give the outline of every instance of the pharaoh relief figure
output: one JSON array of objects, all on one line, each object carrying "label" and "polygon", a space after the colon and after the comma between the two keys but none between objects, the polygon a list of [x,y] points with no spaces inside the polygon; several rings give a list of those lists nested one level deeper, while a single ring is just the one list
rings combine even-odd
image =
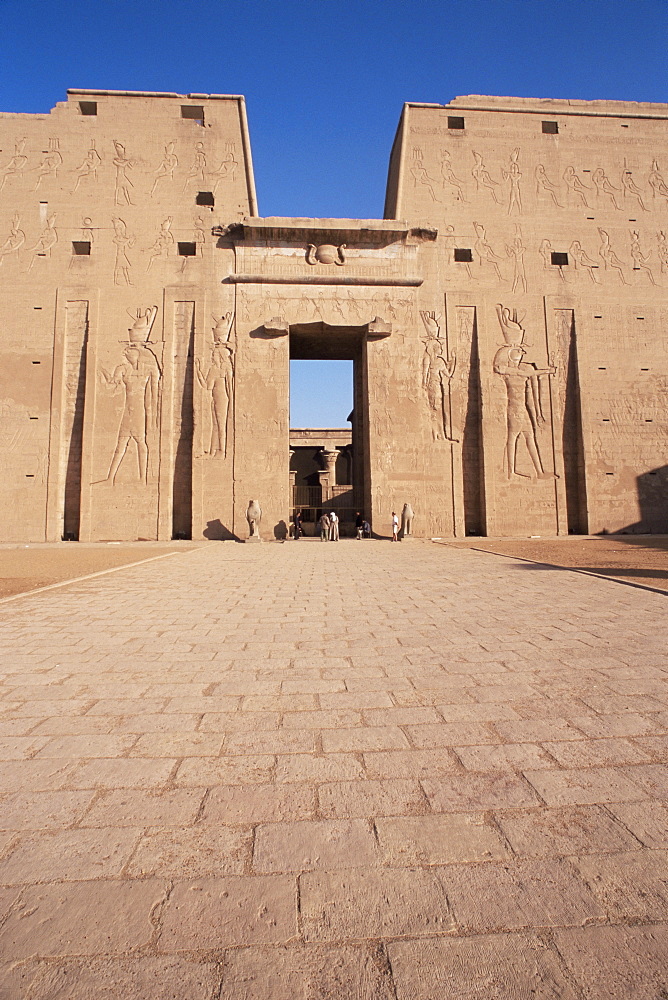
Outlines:
[{"label": "pharaoh relief figure", "polygon": [[659,168],[658,160],[653,160],[648,180],[651,189],[653,198],[662,197],[668,201],[668,186],[665,182]]},{"label": "pharaoh relief figure", "polygon": [[37,178],[34,191],[38,190],[43,179],[50,177],[57,178],[59,168],[62,164],[63,160],[59,150],[59,140],[56,138],[49,138],[49,150],[44,156],[41,162],[37,168]]},{"label": "pharaoh relief figure", "polygon": [[638,230],[631,230],[631,255],[633,262],[633,269],[645,271],[652,285],[656,285],[653,273],[647,262],[651,256],[651,251],[644,255],[640,245],[640,236]]},{"label": "pharaoh relief figure", "polygon": [[156,190],[160,181],[164,179],[174,180],[174,171],[178,164],[178,158],[174,152],[175,146],[175,142],[171,141],[165,147],[163,157],[161,163],[155,171],[155,178],[150,193],[151,198]]},{"label": "pharaoh relief figure", "polygon": [[133,167],[134,163],[126,154],[125,146],[117,140],[113,140],[115,155],[112,162],[116,170],[114,200],[115,205],[134,205],[131,196],[131,190],[134,185],[128,175],[128,171]]},{"label": "pharaoh relief figure", "polygon": [[422,310],[421,315],[427,334],[424,351],[422,369],[422,382],[427,398],[432,416],[432,435],[434,440],[445,440],[456,442],[452,429],[450,392],[451,382],[456,366],[456,354],[447,355],[446,346],[441,337],[441,327],[442,315]]},{"label": "pharaoh relief figure", "polygon": [[657,233],[658,249],[658,254],[660,262],[661,273],[665,273],[668,272],[668,243],[665,231],[660,231]]},{"label": "pharaoh relief figure", "polygon": [[509,181],[510,187],[509,196],[508,215],[512,214],[514,209],[517,213],[522,213],[520,182],[522,175],[519,164],[520,147],[516,147],[511,154],[508,170],[502,169],[502,173],[503,179]]},{"label": "pharaoh relief figure", "polygon": [[[493,371],[503,379],[506,389],[506,442],[504,452],[504,470],[508,479],[527,479],[548,480],[556,478],[554,474],[546,471],[540,452],[537,434],[538,427],[545,423],[540,386],[540,380],[546,376],[555,375],[556,367],[552,365],[542,368],[523,360],[527,350],[524,345],[525,332],[516,312],[498,303],[496,309],[505,344],[497,350],[493,363]],[[518,449],[520,442],[524,443],[533,467],[533,474],[527,475],[518,470]]]},{"label": "pharaoh relief figure", "polygon": [[25,242],[26,237],[24,231],[20,229],[20,216],[15,213],[10,228],[10,234],[0,247],[0,265],[5,258],[12,254],[16,254],[18,259],[19,250]]},{"label": "pharaoh relief figure", "polygon": [[54,214],[47,218],[45,227],[39,237],[35,245],[26,249],[33,252],[33,256],[28,267],[28,271],[31,270],[38,256],[43,257],[50,257],[52,249],[58,241],[58,234],[55,227],[56,215]]},{"label": "pharaoh relief figure", "polygon": [[91,139],[89,147],[82,162],[76,169],[77,178],[73,193],[77,191],[82,180],[88,179],[97,180],[97,172],[102,163],[102,158],[95,146],[95,139]]},{"label": "pharaoh relief figure", "polygon": [[138,308],[132,327],[128,331],[128,340],[124,342],[124,361],[110,373],[102,369],[100,374],[104,383],[115,390],[121,389],[124,394],[124,405],[115,448],[106,481],[114,484],[121,464],[132,441],[136,447],[138,463],[139,481],[144,484],[148,483],[149,442],[152,435],[157,432],[159,415],[159,395],[161,371],[157,358],[148,345],[152,343],[149,338],[158,310],[156,305],[143,312]]},{"label": "pharaoh relief figure", "polygon": [[234,387],[234,349],[230,341],[233,322],[233,313],[229,312],[218,318],[214,315],[213,342],[210,364],[205,373],[198,358],[195,363],[195,370],[198,382],[202,389],[210,394],[211,432],[210,442],[207,454],[211,457],[227,457],[228,422]]},{"label": "pharaoh relief figure", "polygon": [[4,187],[6,182],[9,177],[17,176],[21,177],[28,161],[28,157],[24,152],[26,141],[26,137],[15,143],[15,152],[8,162],[0,171],[0,177],[2,177],[0,184],[0,192]]}]

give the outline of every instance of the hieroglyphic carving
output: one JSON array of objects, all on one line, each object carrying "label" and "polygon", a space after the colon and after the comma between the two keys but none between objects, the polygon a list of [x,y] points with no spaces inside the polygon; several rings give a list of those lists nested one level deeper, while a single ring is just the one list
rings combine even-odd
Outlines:
[{"label": "hieroglyphic carving", "polygon": [[[549,239],[543,239],[539,247],[538,251],[543,260],[543,265],[544,269],[551,269],[553,267],[552,262],[552,258],[553,248]],[[563,266],[559,265],[557,268],[560,279],[565,283],[566,281]]]},{"label": "hieroglyphic carving", "polygon": [[426,187],[429,191],[434,202],[441,200],[436,196],[435,189],[437,182],[430,177],[423,163],[423,153],[421,147],[413,147],[410,171],[413,178],[414,187]]},{"label": "hieroglyphic carving", "polygon": [[506,244],[506,250],[507,256],[511,257],[513,261],[513,276],[512,293],[516,292],[518,286],[521,286],[523,292],[527,292],[527,284],[526,273],[524,263],[524,255],[527,249],[523,243],[521,233],[518,226],[516,231],[516,235],[510,244]]},{"label": "hieroglyphic carving", "polygon": [[596,190],[597,197],[604,195],[609,197],[615,209],[620,209],[615,196],[621,190],[613,186],[602,167],[598,167],[591,176]]},{"label": "hieroglyphic carving", "polygon": [[603,261],[606,272],[610,268],[616,270],[623,284],[627,284],[624,276],[622,263],[611,246],[609,234],[603,229],[599,227],[598,231],[601,238],[601,242],[598,253]]},{"label": "hieroglyphic carving", "polygon": [[33,247],[26,248],[27,251],[32,251],[33,255],[27,270],[30,271],[38,257],[50,257],[52,249],[58,241],[58,234],[55,225],[56,215],[54,214],[47,218],[45,226],[37,241]]},{"label": "hieroglyphic carving", "polygon": [[581,204],[588,208],[588,204],[586,196],[586,192],[590,188],[583,183],[577,175],[573,166],[569,164],[564,171],[563,178],[567,186],[579,200]]},{"label": "hieroglyphic carving", "polygon": [[128,233],[126,224],[124,220],[118,217],[113,217],[112,221],[114,228],[114,236],[112,241],[116,247],[114,270],[114,284],[119,285],[124,284],[131,285],[132,283],[130,276],[131,266],[130,260],[127,254],[127,250],[133,246],[135,241],[135,237]]},{"label": "hieroglyphic carving", "polygon": [[504,180],[508,180],[510,185],[508,211],[508,215],[512,214],[513,210],[521,214],[522,210],[520,183],[522,175],[519,165],[519,160],[520,148],[516,146],[511,155],[508,170],[502,169],[502,175]]},{"label": "hieroglyphic carving", "polygon": [[633,270],[641,270],[646,272],[652,285],[656,285],[652,270],[647,263],[651,256],[651,251],[644,255],[640,245],[640,236],[638,230],[631,230],[631,255],[633,262]]},{"label": "hieroglyphic carving", "polygon": [[156,356],[149,347],[151,332],[158,310],[156,305],[143,312],[139,309],[133,325],[128,331],[129,338],[124,353],[125,361],[116,367],[112,374],[101,368],[102,381],[114,389],[122,389],[124,393],[124,405],[115,448],[106,480],[115,483],[118,470],[132,440],[136,446],[140,481],[146,485],[148,481],[150,438],[157,430],[158,425],[161,370]]},{"label": "hieroglyphic carving", "polygon": [[476,240],[474,244],[474,248],[481,264],[484,262],[490,263],[494,269],[496,275],[499,279],[503,279],[498,265],[502,258],[496,255],[486,237],[486,232],[484,226],[474,221],[473,225],[476,235]]},{"label": "hieroglyphic carving", "polygon": [[569,248],[569,252],[574,262],[574,268],[577,272],[578,267],[585,269],[593,283],[598,283],[598,279],[594,273],[598,266],[595,261],[590,258],[582,248],[580,241],[574,240]]},{"label": "hieroglyphic carving", "polygon": [[621,179],[624,197],[629,196],[636,199],[640,207],[643,211],[647,211],[642,198],[642,192],[635,183],[633,179],[632,171],[627,168],[626,159],[624,162],[624,168],[622,172]]},{"label": "hieroglyphic carving", "polygon": [[653,160],[648,180],[652,193],[653,200],[657,196],[665,198],[668,202],[668,186],[665,182],[659,168],[658,160]]},{"label": "hieroglyphic carving", "polygon": [[82,180],[90,178],[96,181],[98,169],[102,163],[102,158],[95,145],[95,139],[90,139],[90,147],[86,153],[83,161],[76,169],[77,178],[73,193],[77,191]]},{"label": "hieroglyphic carving", "polygon": [[173,182],[174,176],[174,171],[178,164],[178,158],[174,152],[175,142],[171,141],[165,147],[163,157],[161,163],[155,171],[155,178],[150,193],[151,197],[156,190],[159,182],[166,177]]},{"label": "hieroglyphic carving", "polygon": [[239,163],[236,159],[236,144],[232,141],[226,142],[226,154],[218,169],[212,172],[211,177],[216,179],[213,185],[212,193],[215,195],[218,185],[223,181],[227,181],[234,182]]},{"label": "hieroglyphic carving", "polygon": [[209,449],[205,453],[212,457],[219,456],[224,459],[227,455],[229,414],[234,390],[234,346],[230,341],[233,322],[232,311],[218,318],[213,316],[215,325],[213,331],[213,346],[210,365],[206,373],[202,369],[200,358],[196,359],[195,370],[200,387],[210,394],[211,432]]},{"label": "hieroglyphic carving", "polygon": [[115,155],[112,162],[116,169],[114,199],[115,205],[134,205],[131,196],[131,190],[134,185],[127,173],[134,165],[134,161],[127,157],[125,148],[123,144],[117,140],[113,140]]},{"label": "hieroglyphic carving", "polygon": [[441,336],[441,328],[442,316],[434,312],[421,311],[421,316],[427,333],[422,366],[422,383],[426,393],[432,417],[432,435],[434,440],[444,439],[450,441],[455,441],[452,430],[451,398],[450,383],[456,369],[456,356],[454,352],[448,356],[446,344]]},{"label": "hieroglyphic carving", "polygon": [[63,160],[59,150],[59,142],[58,138],[49,138],[49,147],[37,169],[37,178],[34,191],[38,190],[43,179],[50,177],[57,178],[59,168],[62,164]]},{"label": "hieroglyphic carving", "polygon": [[189,182],[195,181],[204,182],[206,167],[206,155],[203,142],[196,142],[193,161],[184,181],[183,192],[185,192]]},{"label": "hieroglyphic carving", "polygon": [[665,231],[661,231],[657,233],[658,249],[658,254],[661,266],[661,273],[665,273],[668,272],[668,245]]},{"label": "hieroglyphic carving", "polygon": [[471,171],[476,187],[476,192],[479,192],[481,187],[490,191],[495,202],[499,204],[499,199],[494,188],[498,187],[498,182],[492,180],[483,161],[482,155],[472,150],[475,163]]},{"label": "hieroglyphic carving", "polygon": [[557,198],[558,190],[558,186],[548,179],[545,166],[539,163],[535,168],[534,175],[536,182],[536,194],[538,195],[543,191],[549,195],[556,206],[560,208],[562,207]]},{"label": "hieroglyphic carving", "polygon": [[[545,422],[539,382],[542,377],[555,374],[557,368],[553,365],[542,368],[523,360],[527,350],[523,345],[525,334],[516,312],[498,303],[497,314],[506,345],[497,350],[493,363],[493,371],[504,379],[506,390],[506,418],[507,430],[504,454],[504,470],[509,480],[514,478],[553,479],[555,475],[546,471],[540,453],[537,437],[537,427]],[[527,476],[518,470],[518,444],[524,442],[533,467],[533,475]]]},{"label": "hieroglyphic carving", "polygon": [[0,191],[2,191],[8,178],[15,176],[21,177],[28,161],[28,157],[25,155],[24,150],[27,138],[23,138],[15,144],[15,152],[6,165],[0,169],[0,177],[2,177],[0,184]]},{"label": "hieroglyphic carving", "polygon": [[455,440],[463,440],[469,396],[469,380],[473,355],[473,343],[475,320],[475,307],[467,306],[458,306],[455,310],[455,321],[456,337],[454,349],[457,359],[456,371],[450,382],[452,425],[452,433]]},{"label": "hieroglyphic carving", "polygon": [[0,265],[6,256],[16,253],[18,258],[18,252],[25,242],[25,233],[20,228],[20,216],[15,213],[10,228],[10,233],[6,240],[0,247]]},{"label": "hieroglyphic carving", "polygon": [[172,217],[168,216],[160,225],[154,244],[141,252],[149,254],[149,259],[147,267],[147,274],[155,258],[168,258],[171,250],[174,246],[175,242],[174,237],[171,231]]},{"label": "hieroglyphic carving", "polygon": [[454,188],[456,200],[466,203],[466,199],[464,196],[464,183],[457,178],[452,167],[450,152],[444,149],[441,152],[441,176],[443,180],[443,184]]}]

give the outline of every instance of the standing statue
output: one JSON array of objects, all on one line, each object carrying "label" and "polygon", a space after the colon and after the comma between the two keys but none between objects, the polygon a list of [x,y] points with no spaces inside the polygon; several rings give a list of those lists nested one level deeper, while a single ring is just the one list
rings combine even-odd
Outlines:
[{"label": "standing statue", "polygon": [[249,538],[260,540],[259,530],[262,514],[261,508],[256,500],[250,499],[246,513],[246,517],[249,527]]},{"label": "standing statue", "polygon": [[412,526],[414,515],[413,509],[410,503],[405,503],[402,510],[401,521],[401,528],[402,538],[412,536]]}]

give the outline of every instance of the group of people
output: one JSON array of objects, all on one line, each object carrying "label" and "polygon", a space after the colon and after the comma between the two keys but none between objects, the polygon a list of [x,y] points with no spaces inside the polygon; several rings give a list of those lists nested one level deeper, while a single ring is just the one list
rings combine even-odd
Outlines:
[{"label": "group of people", "polygon": [[[339,541],[340,533],[340,519],[335,511],[323,512],[318,521],[321,541]],[[371,528],[369,523],[360,512],[356,512],[356,539],[371,538]],[[302,515],[300,509],[295,509],[292,518],[292,535],[294,540],[298,540],[303,532]]]}]

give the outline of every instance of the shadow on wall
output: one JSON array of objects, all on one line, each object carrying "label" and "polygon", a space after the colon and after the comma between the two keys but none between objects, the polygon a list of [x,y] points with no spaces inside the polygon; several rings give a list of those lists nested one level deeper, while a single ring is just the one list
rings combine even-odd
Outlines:
[{"label": "shadow on wall", "polygon": [[638,502],[640,510],[641,519],[637,522],[619,529],[615,534],[668,534],[668,465],[664,465],[641,475],[637,479]]},{"label": "shadow on wall", "polygon": [[218,519],[207,521],[207,526],[203,533],[203,537],[210,540],[228,540],[241,541],[238,537]]}]

